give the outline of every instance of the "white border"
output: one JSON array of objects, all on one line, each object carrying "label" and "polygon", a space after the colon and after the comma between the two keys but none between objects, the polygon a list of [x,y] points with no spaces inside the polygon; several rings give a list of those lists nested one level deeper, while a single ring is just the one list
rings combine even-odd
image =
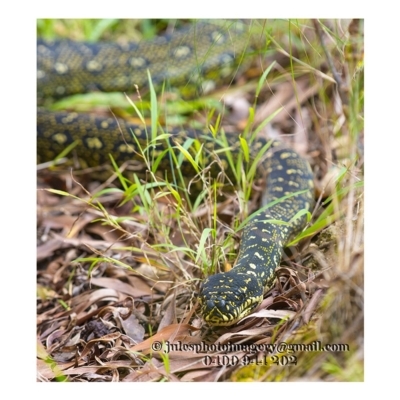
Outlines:
[{"label": "white border", "polygon": [[35,164],[36,155],[35,128],[35,58],[36,18],[102,18],[107,17],[148,18],[275,18],[302,17],[345,18],[358,17],[365,18],[366,64],[366,133],[365,137],[366,171],[366,234],[365,238],[366,260],[365,338],[366,344],[365,384],[329,384],[329,387],[315,384],[244,385],[202,386],[206,390],[230,399],[263,397],[308,399],[317,398],[360,398],[369,393],[382,395],[393,388],[397,375],[397,304],[391,296],[398,293],[399,264],[396,249],[400,219],[397,214],[398,196],[397,188],[399,167],[394,165],[394,160],[399,160],[399,140],[400,132],[398,118],[400,114],[398,98],[398,38],[395,2],[368,3],[359,1],[339,0],[332,2],[290,0],[281,2],[255,0],[220,2],[205,0],[198,2],[184,2],[173,0],[144,2],[126,1],[76,1],[60,2],[39,0],[7,3],[7,8],[3,6],[1,30],[2,126],[3,155],[1,159],[2,192],[1,201],[3,241],[1,305],[3,310],[1,331],[3,348],[1,377],[15,397],[20,389],[23,395],[33,388],[37,397],[69,398],[129,398],[141,396],[151,397],[172,395],[175,399],[193,397],[193,387],[169,385],[113,385],[101,384],[101,389],[94,385],[62,385],[36,383],[35,346],[35,297],[36,232],[35,193],[36,189]]}]

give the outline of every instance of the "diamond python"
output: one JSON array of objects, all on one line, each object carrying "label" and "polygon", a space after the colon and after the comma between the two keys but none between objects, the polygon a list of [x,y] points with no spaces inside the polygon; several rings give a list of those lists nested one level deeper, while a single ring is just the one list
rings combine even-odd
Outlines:
[{"label": "diamond python", "polygon": [[[148,68],[151,72],[153,83],[160,83],[167,79],[176,82],[194,81],[215,70],[226,73],[227,67],[240,58],[247,44],[241,24],[225,26],[213,24],[200,25],[158,38],[150,42],[134,44],[99,43],[94,44],[57,41],[49,43],[38,41],[37,50],[38,69],[37,73],[38,103],[49,97],[56,98],[76,93],[81,93],[93,90],[110,91],[132,90],[133,85],[146,86]],[[251,145],[251,158],[268,148],[258,165],[257,176],[267,178],[267,188],[262,199],[269,207],[263,207],[248,221],[243,230],[237,262],[232,270],[210,276],[202,282],[199,296],[202,317],[209,325],[224,326],[231,325],[239,321],[257,307],[263,299],[263,295],[273,282],[275,269],[279,264],[285,244],[305,226],[306,215],[293,219],[300,210],[310,210],[313,198],[313,175],[308,162],[294,151],[276,141],[268,143],[266,139],[258,138]],[[84,161],[84,165],[93,166],[108,162],[110,153],[119,163],[129,160],[137,160],[145,170],[142,160],[138,155],[137,145],[144,147],[149,143],[148,130],[145,126],[134,125],[122,120],[75,113],[55,112],[38,109],[37,118],[38,162],[51,161],[67,146],[75,142],[74,154]],[[169,129],[170,141],[182,144],[189,139],[202,143],[202,150],[210,165],[211,173],[216,177],[222,170],[232,179],[225,154],[226,145],[206,131]],[[230,150],[235,154],[241,151],[238,135],[227,134]],[[181,167],[187,177],[196,173],[188,161],[184,160]],[[153,156],[161,154],[165,149],[165,141],[152,145]],[[163,157],[159,167],[165,171],[172,171],[169,157]]]}]

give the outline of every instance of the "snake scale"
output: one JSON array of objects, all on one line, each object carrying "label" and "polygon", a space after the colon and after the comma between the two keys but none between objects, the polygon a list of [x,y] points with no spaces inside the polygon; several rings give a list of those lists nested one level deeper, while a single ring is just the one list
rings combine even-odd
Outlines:
[{"label": "snake scale", "polygon": [[[147,70],[150,70],[153,82],[158,83],[169,80],[185,82],[197,80],[215,68],[221,75],[234,60],[240,59],[247,44],[241,23],[228,25],[204,24],[161,37],[149,42],[131,44],[99,43],[94,44],[57,41],[49,43],[38,41],[37,50],[38,68],[37,73],[38,103],[49,97],[55,98],[93,90],[116,91],[132,90],[133,85],[144,86],[147,81]],[[313,175],[308,162],[294,151],[276,141],[270,142],[262,138],[258,138],[252,143],[251,156],[253,160],[261,149],[269,148],[258,164],[257,176],[267,177],[267,188],[264,194],[264,203],[271,206],[262,208],[248,221],[243,230],[237,262],[232,270],[210,276],[202,282],[199,296],[202,317],[209,325],[224,326],[231,325],[241,320],[259,305],[265,292],[271,285],[285,245],[289,239],[303,228],[306,222],[306,215],[293,219],[302,210],[310,210],[313,197]],[[137,145],[146,146],[149,142],[148,128],[112,118],[65,112],[51,112],[39,108],[37,115],[37,136],[38,158],[40,162],[52,160],[69,145],[75,143],[74,153],[89,166],[95,166],[109,161],[109,153],[119,162],[135,159],[142,163],[137,150]],[[229,174],[223,143],[206,131],[169,129],[170,139],[175,143],[183,144],[189,139],[199,141],[205,154],[218,153],[219,163],[212,163],[211,173],[216,176],[221,170]],[[238,135],[226,134],[230,149],[236,156],[241,150]],[[155,155],[162,154],[165,144],[159,142],[150,147]],[[182,164],[185,174],[197,173],[185,159]],[[169,157],[164,157],[160,164],[166,171],[171,168]]]}]

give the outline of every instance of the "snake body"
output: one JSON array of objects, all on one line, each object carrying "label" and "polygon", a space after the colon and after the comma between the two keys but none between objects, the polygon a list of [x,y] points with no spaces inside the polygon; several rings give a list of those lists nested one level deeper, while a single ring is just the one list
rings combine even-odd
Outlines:
[{"label": "snake body", "polygon": [[[313,175],[308,162],[294,151],[276,141],[268,143],[266,139],[258,138],[252,143],[251,154],[253,160],[261,149],[269,148],[258,167],[258,176],[267,176],[267,188],[264,194],[264,202],[268,207],[264,207],[251,218],[243,229],[238,259],[232,270],[210,276],[202,282],[199,297],[203,319],[210,325],[232,325],[251,312],[261,301],[266,290],[273,281],[275,269],[279,265],[283,249],[288,240],[302,229],[306,222],[305,214],[298,211],[310,209],[313,197]],[[181,72],[187,77],[200,73],[212,66],[223,64],[235,57],[231,47],[227,46],[232,33],[219,30],[213,25],[205,25],[204,31],[196,30],[169,37],[164,37],[144,46],[135,44],[120,46],[108,44],[45,43],[38,42],[38,98],[55,97],[96,89],[105,90],[125,90],[127,85],[142,84],[147,76],[144,72],[148,67],[158,82],[171,77],[177,78]],[[109,162],[109,153],[119,162],[135,159],[143,164],[137,146],[148,146],[151,135],[147,128],[119,120],[75,113],[60,112],[56,113],[38,109],[37,121],[38,159],[42,162],[51,160],[67,146],[73,143],[77,144],[74,151],[89,167]],[[216,176],[221,169],[228,173],[224,144],[206,131],[173,129],[168,132],[173,143],[184,144],[189,138],[203,144],[203,151],[211,156],[216,151],[219,156],[220,163],[213,163],[212,172]],[[238,135],[227,135],[229,149],[234,154],[241,151]],[[180,67],[165,68],[165,54],[177,57]],[[157,155],[164,151],[165,144],[152,142],[152,152]],[[184,161],[181,166],[187,174],[196,174],[190,162]],[[171,169],[170,160],[165,156],[160,162],[165,171]],[[239,39],[235,41],[237,51],[243,48]],[[197,50],[196,61],[193,65],[193,48]],[[192,65],[202,66],[201,71]]]},{"label": "snake body", "polygon": [[188,97],[193,97],[193,87],[200,89],[207,84],[204,77],[211,79],[215,77],[231,76],[232,69],[249,49],[245,33],[245,26],[242,22],[223,23],[216,21],[212,23],[199,23],[187,28],[157,38],[153,40],[136,43],[119,43],[109,42],[95,43],[77,42],[66,40],[45,41],[39,40],[37,44],[37,91],[39,102],[50,97],[56,98],[98,90],[106,92],[122,92],[147,85],[148,79],[147,70],[150,70],[153,84],[160,84],[167,80],[179,86],[181,91],[189,90]]},{"label": "snake body", "polygon": [[294,218],[297,212],[301,210],[309,210],[312,203],[313,176],[309,164],[294,151],[285,147],[280,143],[275,141],[271,145],[265,160],[260,164],[260,168],[264,167],[268,175],[268,185],[262,202],[272,205],[264,211],[256,213],[245,226],[242,234],[238,259],[234,268],[227,272],[216,274],[206,279],[202,285],[200,297],[204,319],[211,325],[230,325],[239,321],[259,305],[274,279],[274,272],[280,262],[283,248],[290,238],[297,234],[304,227],[306,220],[305,216]]}]

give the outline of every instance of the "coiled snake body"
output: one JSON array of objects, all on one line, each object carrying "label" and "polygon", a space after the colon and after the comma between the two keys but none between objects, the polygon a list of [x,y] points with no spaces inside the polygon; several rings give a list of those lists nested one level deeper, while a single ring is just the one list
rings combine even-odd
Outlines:
[{"label": "coiled snake body", "polygon": [[[258,138],[252,143],[251,154],[253,159],[261,149],[269,147],[258,167],[258,176],[267,176],[268,183],[263,202],[270,206],[264,207],[250,219],[243,229],[238,259],[233,269],[206,278],[202,283],[199,297],[203,319],[210,325],[231,325],[250,313],[261,301],[266,290],[273,280],[275,269],[279,265],[283,249],[288,240],[305,226],[306,218],[304,214],[298,218],[294,218],[299,211],[311,209],[313,194],[313,176],[308,162],[295,152],[276,141],[269,143],[264,139]],[[235,26],[228,31],[210,24],[193,30],[162,38],[145,45],[126,45],[78,44],[70,42],[48,44],[38,41],[38,98],[55,97],[96,89],[105,90],[125,90],[133,84],[143,84],[147,78],[147,68],[158,83],[167,78],[177,78],[181,75],[185,76],[186,81],[218,65],[225,65],[240,54],[243,49],[243,36],[237,33],[244,28]],[[90,167],[109,161],[109,153],[119,162],[136,158],[137,144],[148,145],[147,129],[113,118],[104,118],[74,113],[54,113],[38,109],[37,123],[38,158],[41,162],[51,160],[72,142],[78,143],[74,150]],[[182,144],[189,138],[204,143],[203,151],[210,155],[217,149],[220,161],[225,161],[222,143],[207,132],[193,130],[185,131],[174,129],[169,131],[172,140]],[[241,151],[238,135],[227,135],[230,149],[233,153]],[[214,163],[212,172],[216,174],[225,167],[226,162]],[[162,144],[153,145],[153,153],[158,154],[164,150]],[[168,55],[177,62],[166,68],[165,60]],[[169,159],[165,158],[160,162],[165,164],[165,169],[171,168]],[[182,168],[190,169],[190,162],[183,162]],[[235,43],[235,52],[229,44]],[[132,139],[132,131],[137,139]]]}]

